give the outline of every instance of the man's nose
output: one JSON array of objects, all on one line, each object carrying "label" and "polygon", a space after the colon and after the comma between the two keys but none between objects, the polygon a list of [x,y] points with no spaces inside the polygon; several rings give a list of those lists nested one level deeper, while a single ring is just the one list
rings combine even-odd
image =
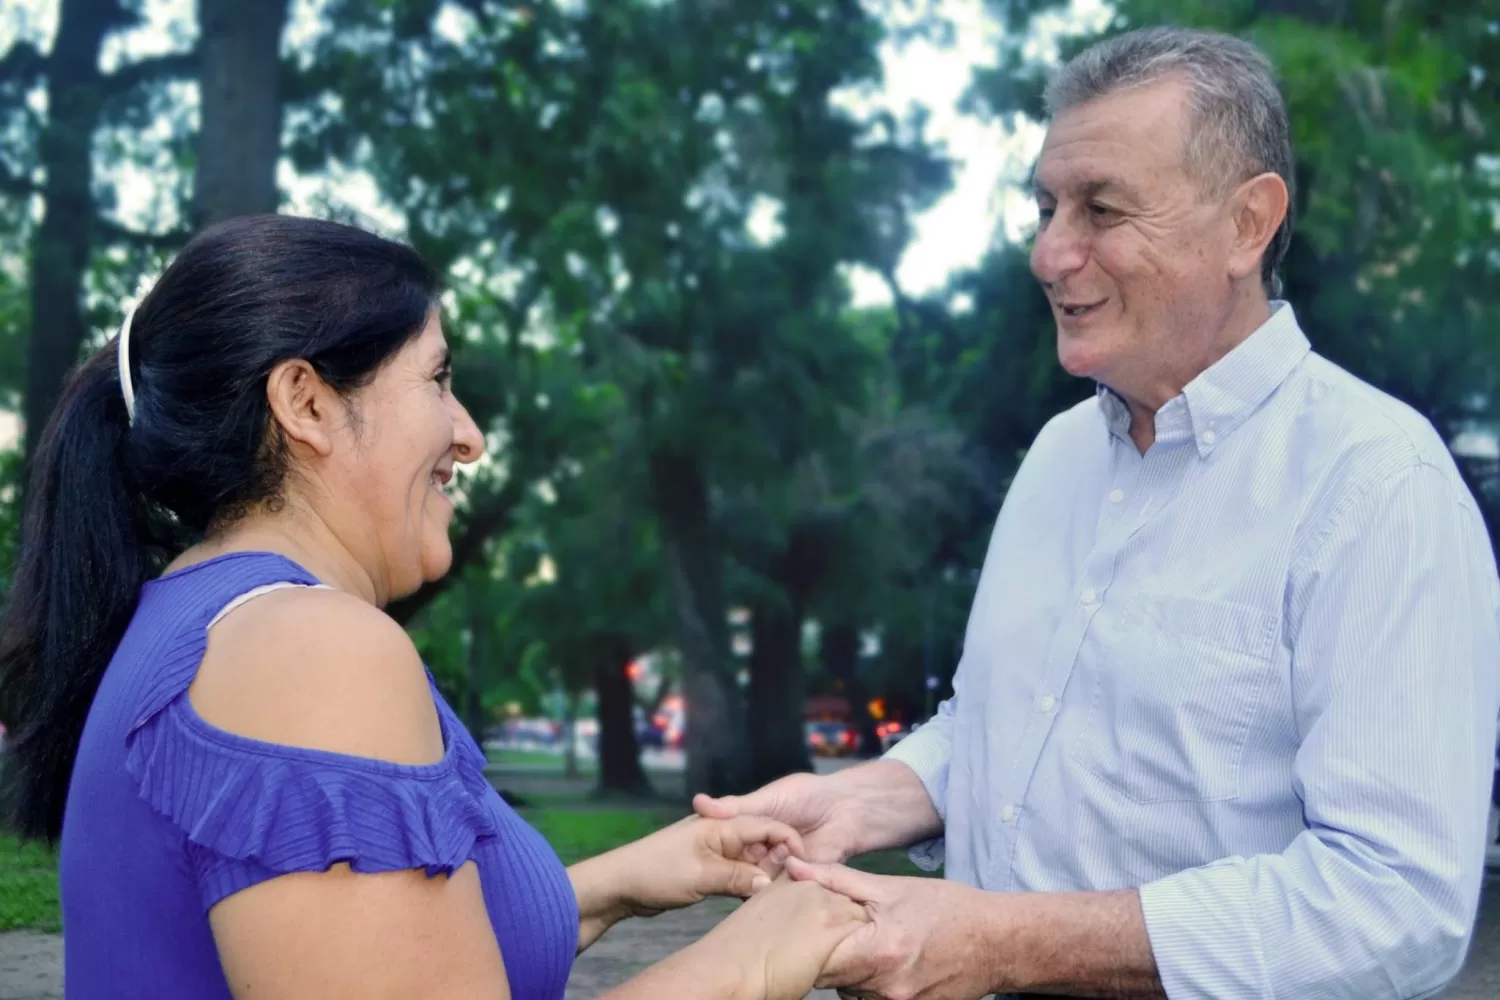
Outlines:
[{"label": "man's nose", "polygon": [[1052,284],[1060,281],[1082,268],[1087,259],[1088,253],[1086,241],[1081,233],[1060,216],[1055,216],[1038,231],[1034,239],[1030,259],[1031,269],[1036,278],[1044,284]]}]

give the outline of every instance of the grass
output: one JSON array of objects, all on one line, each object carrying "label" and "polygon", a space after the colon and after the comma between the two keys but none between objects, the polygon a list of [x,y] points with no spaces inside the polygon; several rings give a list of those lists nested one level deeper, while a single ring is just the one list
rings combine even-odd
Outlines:
[{"label": "grass", "polygon": [[[490,749],[486,751],[490,766],[502,768],[506,767],[547,768],[555,769],[560,775],[564,768],[564,759],[561,754],[539,750],[505,749]],[[592,773],[594,766],[592,761],[579,759],[578,763],[580,773]]]},{"label": "grass", "polygon": [[520,814],[545,837],[565,864],[572,864],[642,838],[678,820],[683,815],[680,811],[632,808],[610,809],[541,809],[523,809]]},{"label": "grass", "polygon": [[[526,808],[520,814],[543,834],[566,865],[572,864],[641,838],[676,821],[684,814],[681,810],[658,807],[586,808],[574,806]],[[12,837],[0,835],[0,931],[23,929],[51,932],[60,931],[60,917],[56,853],[42,846],[22,843]],[[882,851],[851,859],[851,866],[871,873],[891,875],[926,875],[909,862],[903,851]]]},{"label": "grass", "polygon": [[60,913],[55,853],[41,845],[21,843],[13,837],[0,835],[0,930],[29,929],[54,932],[60,929]]}]

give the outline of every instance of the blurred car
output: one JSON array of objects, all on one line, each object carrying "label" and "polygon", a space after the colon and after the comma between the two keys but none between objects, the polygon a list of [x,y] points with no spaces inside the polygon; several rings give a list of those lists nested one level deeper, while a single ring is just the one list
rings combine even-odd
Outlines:
[{"label": "blurred car", "polygon": [[655,745],[666,748],[681,747],[685,728],[685,703],[683,697],[674,694],[664,698],[652,719],[652,724],[660,733],[660,741]]},{"label": "blurred car", "polygon": [[876,731],[879,738],[882,752],[888,750],[910,733],[903,723],[895,721],[888,721],[877,724]]},{"label": "blurred car", "polygon": [[813,721],[806,723],[805,732],[807,747],[812,754],[822,756],[845,756],[855,752],[858,744],[858,737],[854,729],[845,723],[834,721]]}]

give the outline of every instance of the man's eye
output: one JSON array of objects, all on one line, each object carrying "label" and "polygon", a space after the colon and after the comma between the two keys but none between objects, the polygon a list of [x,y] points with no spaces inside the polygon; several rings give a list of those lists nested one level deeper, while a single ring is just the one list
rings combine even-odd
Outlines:
[{"label": "man's eye", "polygon": [[1113,209],[1105,205],[1097,203],[1091,203],[1089,207],[1091,214],[1097,217],[1105,217],[1115,214]]},{"label": "man's eye", "polygon": [[1038,206],[1038,214],[1040,221],[1045,222],[1050,221],[1055,212],[1055,209],[1051,207],[1042,207]]}]

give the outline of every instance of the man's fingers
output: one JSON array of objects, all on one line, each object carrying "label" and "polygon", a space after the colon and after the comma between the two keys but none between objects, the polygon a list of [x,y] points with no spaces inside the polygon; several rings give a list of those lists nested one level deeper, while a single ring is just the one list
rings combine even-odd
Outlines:
[{"label": "man's fingers", "polygon": [[786,863],[786,870],[796,881],[815,881],[825,888],[848,897],[858,903],[864,904],[876,900],[881,894],[881,878],[836,864],[813,864],[792,856]]}]

